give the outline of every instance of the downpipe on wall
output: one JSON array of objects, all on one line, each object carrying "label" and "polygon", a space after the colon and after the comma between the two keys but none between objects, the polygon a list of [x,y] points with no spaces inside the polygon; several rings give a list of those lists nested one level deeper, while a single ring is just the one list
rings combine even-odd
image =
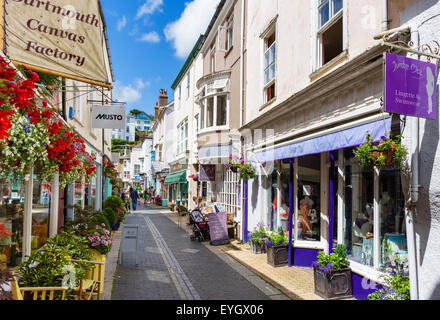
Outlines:
[{"label": "downpipe on wall", "polygon": [[[405,211],[405,218],[407,238],[409,275],[410,283],[410,292],[411,300],[419,300],[418,279],[416,242],[414,224],[414,219],[416,212],[416,208],[419,198],[419,154],[420,152],[419,147],[420,143],[419,132],[419,117],[411,117],[411,154],[411,171],[410,194],[410,198],[407,203]],[[413,26],[411,28],[411,39],[418,48],[420,42],[418,29]]]}]

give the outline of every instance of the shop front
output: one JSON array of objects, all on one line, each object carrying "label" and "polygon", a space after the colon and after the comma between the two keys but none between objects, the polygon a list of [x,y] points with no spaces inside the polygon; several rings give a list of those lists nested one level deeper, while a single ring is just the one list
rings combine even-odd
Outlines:
[{"label": "shop front", "polygon": [[[253,162],[261,168],[259,177],[248,184],[248,227],[264,221],[273,231],[289,231],[294,241],[290,265],[306,267],[311,267],[319,251],[332,252],[338,244],[346,244],[353,273],[353,286],[356,290],[355,296],[362,298],[374,291],[369,281],[380,281],[381,274],[391,255],[398,256],[404,262],[408,257],[405,224],[405,202],[402,190],[401,171],[394,168],[380,170],[376,167],[366,168],[361,167],[354,154],[354,147],[363,143],[367,133],[371,134],[376,142],[391,132],[392,135],[400,134],[400,119],[390,117],[355,127],[337,131],[330,134],[304,140],[254,154]],[[254,214],[262,208],[265,216]],[[261,196],[262,201],[256,201]]]},{"label": "shop front", "polygon": [[252,139],[245,138],[245,159],[252,161],[258,172],[257,178],[245,182],[244,191],[245,201],[244,205],[243,238],[248,242],[248,235],[260,222],[275,232],[281,229],[288,232],[294,243],[290,245],[289,266],[312,267],[320,250],[331,254],[338,244],[346,245],[352,271],[353,295],[358,299],[367,299],[367,295],[377,290],[376,283],[383,283],[387,262],[396,257],[405,262],[411,259],[407,243],[406,205],[408,185],[408,172],[391,167],[362,166],[354,152],[357,147],[365,143],[368,133],[376,143],[382,139],[407,134],[405,118],[385,111],[383,100],[384,86],[382,49],[378,47],[366,52],[334,73],[319,80],[277,106],[277,113],[267,112],[241,129],[252,132]]},{"label": "shop front", "polygon": [[171,174],[165,178],[164,183],[165,187],[168,191],[168,198],[169,204],[174,204],[181,205],[187,207],[188,205],[188,188],[187,173],[186,171],[187,170]]}]

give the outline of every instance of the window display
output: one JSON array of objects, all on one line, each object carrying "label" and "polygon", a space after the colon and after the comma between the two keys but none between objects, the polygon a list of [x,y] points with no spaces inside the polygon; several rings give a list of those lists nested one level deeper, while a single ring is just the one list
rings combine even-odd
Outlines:
[{"label": "window display", "polygon": [[271,230],[278,230],[277,217],[278,208],[277,210],[278,195],[277,197],[278,189],[278,181],[279,163],[277,160],[273,165],[272,173],[268,177],[269,186],[268,193],[268,207],[267,214],[268,212],[267,221],[268,225]]},{"label": "window display", "polygon": [[0,179],[0,262],[6,262],[7,266],[14,267],[18,265],[21,261],[22,249],[23,225],[23,217],[24,189],[23,179],[10,177]]},{"label": "window display", "polygon": [[345,241],[348,253],[352,260],[369,266],[373,266],[373,242],[374,216],[373,212],[374,200],[374,173],[373,168],[362,168],[354,157],[353,149],[344,150],[345,162],[345,223],[344,227],[345,235]]},{"label": "window display", "polygon": [[381,250],[380,259],[380,267],[382,268],[388,263],[396,259],[402,262],[407,261],[408,255],[405,225],[404,200],[401,183],[400,171],[396,170],[382,170],[380,173],[379,186],[380,194],[379,209]]},{"label": "window display", "polygon": [[32,230],[31,251],[33,252],[39,249],[45,244],[48,237],[49,215],[49,210],[51,199],[51,187],[50,183],[47,179],[41,180],[38,175],[34,175],[33,189],[32,210]]},{"label": "window display", "polygon": [[299,159],[298,178],[298,203],[299,209],[297,218],[298,240],[315,241],[320,241],[321,233],[321,223],[320,219],[321,205],[321,155],[311,155]]}]

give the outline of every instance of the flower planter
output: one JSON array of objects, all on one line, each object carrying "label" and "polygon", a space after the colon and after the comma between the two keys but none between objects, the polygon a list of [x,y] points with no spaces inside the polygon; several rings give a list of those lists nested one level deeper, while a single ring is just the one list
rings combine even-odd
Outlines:
[{"label": "flower planter", "polygon": [[352,297],[353,292],[352,287],[352,272],[350,268],[334,271],[325,272],[318,267],[314,266],[314,273],[315,293],[325,299],[331,300],[348,298]]},{"label": "flower planter", "polygon": [[238,172],[238,168],[233,166],[230,168],[232,172],[237,173]]},{"label": "flower planter", "polygon": [[268,245],[267,248],[267,263],[273,267],[279,267],[286,266],[288,263],[288,247],[286,246],[272,246]]},{"label": "flower planter", "polygon": [[379,157],[383,155],[385,159],[385,166],[390,167],[388,166],[392,166],[395,162],[394,160],[392,151],[388,150],[384,151],[371,151],[371,154],[374,159],[375,163]]},{"label": "flower planter", "polygon": [[261,244],[260,244],[257,242],[250,241],[250,245],[252,253],[257,254],[265,254],[267,252],[267,248],[265,243]]}]

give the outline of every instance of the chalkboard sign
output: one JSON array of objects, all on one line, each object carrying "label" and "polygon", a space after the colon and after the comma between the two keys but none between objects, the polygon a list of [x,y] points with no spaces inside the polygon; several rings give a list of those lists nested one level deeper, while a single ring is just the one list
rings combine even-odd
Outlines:
[{"label": "chalkboard sign", "polygon": [[226,240],[230,239],[229,238],[227,225],[226,218],[226,213],[224,212],[221,212],[217,213],[212,213],[208,214],[208,221],[210,233],[210,237],[211,241]]}]

